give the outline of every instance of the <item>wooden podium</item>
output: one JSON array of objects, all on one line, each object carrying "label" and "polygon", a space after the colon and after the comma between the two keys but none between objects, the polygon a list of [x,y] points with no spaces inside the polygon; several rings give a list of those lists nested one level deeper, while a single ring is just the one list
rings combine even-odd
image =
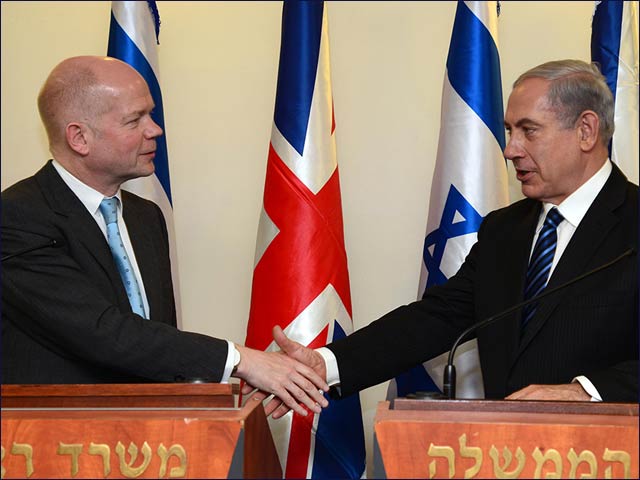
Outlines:
[{"label": "wooden podium", "polygon": [[397,399],[393,402],[380,402],[374,424],[374,478],[638,478],[638,405],[577,402],[490,401],[480,400],[421,400]]},{"label": "wooden podium", "polygon": [[2,478],[282,478],[281,469],[261,402],[250,397],[242,408],[235,408],[231,384],[186,384],[95,385],[2,385]]}]

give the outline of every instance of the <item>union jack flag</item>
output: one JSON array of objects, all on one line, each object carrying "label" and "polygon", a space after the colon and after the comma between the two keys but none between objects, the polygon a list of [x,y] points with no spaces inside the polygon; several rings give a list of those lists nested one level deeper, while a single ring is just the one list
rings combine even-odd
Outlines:
[{"label": "union jack flag", "polygon": [[[274,119],[268,156],[263,205],[257,240],[250,313],[246,342],[247,346],[264,350],[276,350],[271,331],[279,324],[290,338],[312,348],[320,347],[352,332],[352,309],[343,228],[339,180],[334,133],[335,125],[331,88],[327,15],[323,2],[285,1],[283,6],[281,46]],[[359,395],[333,402],[321,414],[295,415],[291,412],[281,419],[270,422],[285,478],[361,478],[365,465],[364,437]]]}]

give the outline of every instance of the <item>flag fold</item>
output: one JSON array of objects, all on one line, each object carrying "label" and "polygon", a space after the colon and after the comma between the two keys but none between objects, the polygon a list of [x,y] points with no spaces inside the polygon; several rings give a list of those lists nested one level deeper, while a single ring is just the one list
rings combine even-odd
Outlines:
[{"label": "flag fold", "polygon": [[[311,348],[321,347],[352,332],[352,311],[334,133],[335,129],[330,73],[327,15],[323,2],[285,2],[283,6],[281,46],[274,118],[267,162],[263,204],[258,233],[246,346],[265,350],[276,350],[271,334],[273,326],[280,325],[289,337]],[[290,413],[282,419],[269,421],[283,469],[285,478],[360,478],[365,468],[364,436],[359,395],[333,403],[320,414],[310,414],[304,417]]]}]

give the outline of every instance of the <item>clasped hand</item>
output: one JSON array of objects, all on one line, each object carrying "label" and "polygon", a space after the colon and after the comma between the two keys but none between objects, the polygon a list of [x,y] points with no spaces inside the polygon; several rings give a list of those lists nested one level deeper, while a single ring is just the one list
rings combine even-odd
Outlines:
[{"label": "clasped hand", "polygon": [[307,415],[306,407],[316,413],[320,413],[322,408],[328,406],[328,402],[323,393],[329,390],[326,380],[326,368],[323,359],[317,352],[289,339],[278,325],[273,330],[273,337],[281,351],[277,352],[264,352],[240,347],[241,361],[238,367],[237,376],[245,380],[242,390],[243,395],[251,394],[260,401],[271,395],[275,396],[265,405],[265,413],[275,419],[282,417],[291,409],[302,415]]}]

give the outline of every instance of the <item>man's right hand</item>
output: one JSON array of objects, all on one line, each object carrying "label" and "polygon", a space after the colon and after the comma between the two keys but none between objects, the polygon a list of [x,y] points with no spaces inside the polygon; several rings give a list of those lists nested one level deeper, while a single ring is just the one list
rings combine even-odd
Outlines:
[{"label": "man's right hand", "polygon": [[[309,367],[324,381],[326,381],[326,366],[324,360],[320,354],[313,350],[303,345],[288,338],[280,326],[275,326],[272,331],[274,340],[280,348],[283,353],[295,360]],[[275,419],[279,418],[285,415],[291,409],[280,398],[274,397],[265,407],[265,413]],[[243,388],[243,394],[250,394],[253,390],[253,386],[249,384],[245,384]],[[263,393],[263,399],[267,395]]]},{"label": "man's right hand", "polygon": [[325,381],[327,377],[326,366],[324,360],[321,355],[314,350],[288,338],[280,326],[275,326],[272,331],[273,337],[275,341],[280,348],[282,352],[300,362],[305,364],[310,367]]}]

